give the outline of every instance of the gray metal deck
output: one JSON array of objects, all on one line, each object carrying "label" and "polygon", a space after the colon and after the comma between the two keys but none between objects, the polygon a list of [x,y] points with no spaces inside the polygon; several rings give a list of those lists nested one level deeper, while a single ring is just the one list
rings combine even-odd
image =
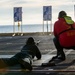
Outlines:
[{"label": "gray metal deck", "polygon": [[[75,51],[71,49],[69,50],[64,49],[65,54],[66,56],[66,60],[61,62],[55,61],[56,66],[42,67],[41,68],[41,63],[46,62],[48,62],[55,54],[56,56],[56,50],[53,43],[52,38],[53,40],[53,36],[49,35],[40,36],[36,36],[32,35],[32,36],[35,40],[36,43],[39,39],[40,41],[40,42],[38,46],[43,56],[41,60],[35,61],[34,60],[33,66],[33,70],[30,72],[28,72],[22,71],[20,67],[19,66],[19,65],[7,68],[7,69],[0,70],[0,75],[17,75],[15,74],[22,75],[36,75],[34,74],[39,75],[39,74],[42,75],[55,75],[53,74],[58,75],[75,75]],[[1,36],[0,39],[0,58],[4,58],[6,57],[8,58],[12,56],[18,52],[20,52],[21,49],[25,43],[26,39],[31,36],[29,36],[29,35],[27,36],[13,36],[15,37],[11,36]]]}]

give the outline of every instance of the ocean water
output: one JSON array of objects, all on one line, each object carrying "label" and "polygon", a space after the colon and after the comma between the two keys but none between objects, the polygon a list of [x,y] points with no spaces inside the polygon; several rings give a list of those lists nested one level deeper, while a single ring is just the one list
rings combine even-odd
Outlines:
[{"label": "ocean water", "polygon": [[[17,25],[15,25],[15,32],[21,32],[21,30],[22,30],[23,33],[34,33],[34,32],[43,32],[43,25],[42,24],[28,24],[28,25],[22,25],[22,27],[20,26],[19,29]],[[4,25],[3,26],[2,25],[0,26],[0,33],[13,33],[14,30],[13,30],[14,28],[13,28],[13,25],[5,25],[5,26]],[[50,32],[51,31],[51,26],[50,25],[44,25],[44,32]],[[22,29],[21,29],[22,28]]]}]

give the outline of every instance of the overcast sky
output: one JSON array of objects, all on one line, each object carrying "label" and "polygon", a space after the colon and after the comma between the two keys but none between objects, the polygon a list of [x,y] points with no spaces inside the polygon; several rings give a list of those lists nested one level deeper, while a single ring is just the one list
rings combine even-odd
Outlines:
[{"label": "overcast sky", "polygon": [[43,14],[43,6],[52,6],[52,23],[53,23],[57,20],[59,11],[63,10],[67,12],[68,15],[72,17],[73,20],[74,18],[74,8],[75,0],[0,0],[0,25],[13,25],[13,8],[16,7],[22,7],[22,12],[23,12],[22,16],[23,14],[23,19],[22,23],[25,24],[42,24],[43,22],[43,16],[42,18]]}]

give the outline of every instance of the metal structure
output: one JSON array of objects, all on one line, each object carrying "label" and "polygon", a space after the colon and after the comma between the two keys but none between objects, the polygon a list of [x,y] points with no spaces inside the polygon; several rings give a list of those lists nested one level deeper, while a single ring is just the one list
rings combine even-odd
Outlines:
[{"label": "metal structure", "polygon": [[[14,19],[13,28],[13,34],[14,32],[13,36],[15,36],[15,23],[17,23],[18,27],[18,34],[19,36],[19,32],[20,33],[22,34],[20,35],[23,35],[22,26],[22,7],[14,7],[14,13],[13,11],[14,15]],[[19,31],[21,30],[21,32],[20,32]]]},{"label": "metal structure", "polygon": [[47,33],[48,31],[48,21],[50,21],[51,22],[50,25],[50,31],[52,32],[52,6],[43,6],[43,34],[44,32],[44,21],[46,21],[47,27]]}]

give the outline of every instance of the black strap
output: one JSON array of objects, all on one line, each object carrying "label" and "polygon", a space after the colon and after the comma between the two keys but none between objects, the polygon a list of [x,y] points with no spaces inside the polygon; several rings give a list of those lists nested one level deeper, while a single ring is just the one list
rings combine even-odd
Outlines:
[{"label": "black strap", "polygon": [[69,29],[67,29],[63,31],[58,34],[60,37],[60,33],[61,34],[67,31],[71,30],[75,30],[75,27],[74,29],[72,25],[69,25],[72,27]]}]

